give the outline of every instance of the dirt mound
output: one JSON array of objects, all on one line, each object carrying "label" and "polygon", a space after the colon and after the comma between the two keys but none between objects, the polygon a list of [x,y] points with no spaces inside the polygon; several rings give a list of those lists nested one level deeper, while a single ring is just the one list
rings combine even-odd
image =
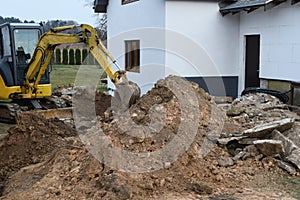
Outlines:
[{"label": "dirt mound", "polygon": [[5,181],[8,176],[16,172],[23,167],[33,164],[42,162],[42,161],[46,160],[49,154],[66,145],[64,138],[67,137],[73,136],[76,134],[75,129],[65,124],[61,121],[57,119],[53,119],[47,120],[44,118],[37,115],[27,113],[22,115],[22,121],[18,125],[11,128],[8,131],[9,134],[1,141],[0,152],[0,172],[1,182]]},{"label": "dirt mound", "polygon": [[[245,129],[244,124],[238,123],[238,119],[233,119],[226,116],[225,112],[221,111],[206,92],[193,83],[188,82],[178,77],[172,76],[165,79],[158,81],[153,89],[143,96],[128,110],[122,113],[106,112],[110,105],[109,97],[98,95],[99,100],[88,100],[87,105],[96,101],[96,107],[102,104],[101,98],[106,99],[109,106],[97,113],[97,121],[79,130],[79,137],[74,136],[76,130],[68,125],[56,120],[47,120],[34,116],[29,116],[27,121],[9,130],[10,133],[1,149],[0,160],[1,173],[3,177],[3,199],[10,199],[178,199],[234,199],[250,197],[253,192],[249,194],[249,188],[257,187],[257,182],[267,182],[270,176],[279,177],[285,174],[274,166],[272,158],[263,160],[258,156],[254,156],[232,163],[231,156],[226,149],[216,145],[216,139],[224,132],[233,132]],[[286,195],[282,192],[273,194],[272,199],[280,198]],[[104,138],[108,138],[111,143],[105,143]],[[269,199],[267,195],[262,195],[264,199]],[[271,187],[276,183],[268,182]]]}]

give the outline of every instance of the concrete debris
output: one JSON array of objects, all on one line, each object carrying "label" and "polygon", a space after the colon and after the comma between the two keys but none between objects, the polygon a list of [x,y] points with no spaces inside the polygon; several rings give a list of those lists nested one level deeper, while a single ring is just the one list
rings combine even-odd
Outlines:
[{"label": "concrete debris", "polygon": [[[289,109],[289,106],[280,102],[276,97],[261,93],[254,94],[248,94],[236,99],[230,104],[220,106],[224,111],[225,109],[228,118],[231,123],[228,126],[234,127],[234,124],[240,124],[240,130],[232,132],[223,132],[217,140],[217,144],[222,147],[226,146],[228,153],[232,154],[232,161],[236,164],[240,160],[245,160],[249,158],[254,158],[262,161],[264,167],[268,168],[277,161],[277,166],[287,171],[289,174],[294,175],[300,168],[300,137],[299,132],[300,126],[297,114]],[[228,128],[228,130],[232,130],[232,128]]]},{"label": "concrete debris", "polygon": [[292,163],[296,166],[297,166],[298,169],[300,169],[300,150],[298,149],[294,149],[296,150],[292,151],[290,155],[286,157],[286,160],[290,162],[291,163]]},{"label": "concrete debris", "polygon": [[212,98],[216,104],[221,104],[232,103],[233,101],[232,97],[220,96],[213,96]]},{"label": "concrete debris", "polygon": [[218,161],[218,165],[222,167],[228,167],[234,165],[234,163],[233,159],[229,157],[222,156],[216,161]]},{"label": "concrete debris", "polygon": [[277,160],[276,165],[281,168],[288,172],[290,175],[296,175],[297,171],[296,171],[295,167],[294,167],[290,164],[281,160]]},{"label": "concrete debris", "polygon": [[239,137],[231,137],[221,138],[217,139],[217,143],[220,145],[226,145],[230,142],[237,140],[238,141],[244,138],[246,138],[246,136],[241,136]]},{"label": "concrete debris", "polygon": [[260,140],[254,141],[254,144],[255,146],[259,151],[261,153],[265,156],[275,156],[280,155],[278,156],[282,157],[286,154],[285,153],[283,146],[282,141],[278,140],[272,140],[269,139],[265,140]]},{"label": "concrete debris", "polygon": [[288,118],[284,119],[268,123],[256,126],[253,128],[245,130],[242,133],[243,135],[251,137],[263,138],[267,138],[272,131],[276,129],[277,130],[282,132],[287,130],[291,128],[294,124],[294,119],[292,118]]},{"label": "concrete debris", "polygon": [[292,140],[285,136],[280,132],[278,130],[274,130],[272,133],[272,139],[278,140],[282,141],[285,152],[285,156],[286,156],[290,155],[293,150],[298,149],[300,148],[292,141]]},{"label": "concrete debris", "polygon": [[244,111],[245,113],[245,109],[241,107],[237,107],[233,106],[226,112],[227,116],[231,116],[232,117],[241,115]]}]

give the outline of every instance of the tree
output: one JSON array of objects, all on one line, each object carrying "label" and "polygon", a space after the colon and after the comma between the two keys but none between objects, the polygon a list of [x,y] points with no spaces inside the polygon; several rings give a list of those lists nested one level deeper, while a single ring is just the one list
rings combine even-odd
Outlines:
[{"label": "tree", "polygon": [[82,59],[85,64],[88,64],[86,60],[88,53],[87,49],[83,49],[82,54]]},{"label": "tree", "polygon": [[12,17],[8,17],[2,18],[4,17],[0,16],[0,24],[7,23],[5,22],[14,23],[22,23],[22,21],[18,18]]},{"label": "tree", "polygon": [[104,13],[99,21],[99,24],[97,28],[96,26],[96,29],[98,33],[99,38],[103,41],[106,41],[107,39],[107,15],[105,12],[105,15]]},{"label": "tree", "polygon": [[55,63],[57,64],[61,64],[61,51],[58,47],[55,52],[56,58]]},{"label": "tree", "polygon": [[33,20],[27,21],[28,20],[24,20],[24,23],[35,23]]},{"label": "tree", "polygon": [[75,52],[75,64],[77,65],[81,65],[81,50],[80,49],[76,49]]},{"label": "tree", "polygon": [[74,53],[74,49],[69,49],[69,63],[70,65],[74,65],[75,63]]},{"label": "tree", "polygon": [[68,65],[68,49],[64,48],[63,51],[63,61],[62,61],[64,65]]}]

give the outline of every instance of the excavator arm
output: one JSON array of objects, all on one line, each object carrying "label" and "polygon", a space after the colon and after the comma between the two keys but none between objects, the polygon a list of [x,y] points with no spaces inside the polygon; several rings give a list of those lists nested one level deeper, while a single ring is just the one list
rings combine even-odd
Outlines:
[{"label": "excavator arm", "polygon": [[[33,95],[38,92],[38,85],[50,62],[52,56],[54,52],[55,47],[61,44],[65,44],[84,43],[111,80],[116,86],[119,82],[121,78],[123,81],[127,81],[125,71],[121,70],[116,61],[108,51],[99,39],[96,31],[93,27],[83,24],[79,26],[74,25],[55,28],[52,29],[41,37],[38,43],[28,67],[28,71],[27,71],[23,85],[21,87],[21,94],[22,98],[32,98]],[[80,34],[72,34],[60,33],[67,30],[76,29],[81,28]],[[114,71],[107,59],[108,57],[116,66],[119,70],[118,71]]]}]

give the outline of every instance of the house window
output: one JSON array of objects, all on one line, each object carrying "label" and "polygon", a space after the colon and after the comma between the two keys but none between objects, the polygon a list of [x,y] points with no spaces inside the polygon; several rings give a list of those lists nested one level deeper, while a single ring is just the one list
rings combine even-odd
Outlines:
[{"label": "house window", "polygon": [[123,5],[137,1],[140,1],[138,0],[122,0],[122,5]]},{"label": "house window", "polygon": [[125,41],[125,67],[126,71],[135,72],[140,72],[140,41],[138,40],[128,40],[130,41]]}]

